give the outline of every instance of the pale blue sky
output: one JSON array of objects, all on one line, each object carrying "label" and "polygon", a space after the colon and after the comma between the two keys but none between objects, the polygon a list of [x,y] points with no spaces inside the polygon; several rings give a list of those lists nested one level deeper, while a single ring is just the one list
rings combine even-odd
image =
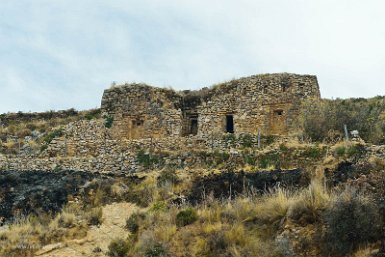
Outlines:
[{"label": "pale blue sky", "polygon": [[171,86],[175,89],[195,89],[234,78],[262,73],[286,72],[312,74],[318,75],[322,97],[367,97],[385,94],[385,4],[380,0],[317,0],[147,0],[129,1],[105,0],[0,0],[0,112],[31,111],[41,111],[74,108],[79,110],[99,107],[103,90],[109,87],[112,81],[121,82],[144,82],[158,86]]}]

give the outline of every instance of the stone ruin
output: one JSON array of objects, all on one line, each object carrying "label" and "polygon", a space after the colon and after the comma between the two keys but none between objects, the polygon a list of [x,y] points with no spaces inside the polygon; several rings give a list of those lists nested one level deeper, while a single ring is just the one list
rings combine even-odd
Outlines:
[{"label": "stone ruin", "polygon": [[152,87],[145,84],[127,84],[119,86],[114,86],[104,91],[101,106],[102,113],[114,121],[110,133],[117,139],[135,139],[195,136],[203,138],[231,133],[237,135],[246,134],[256,134],[258,130],[265,135],[286,135],[296,130],[295,121],[299,113],[299,106],[302,100],[309,98],[320,99],[320,91],[316,76],[310,75],[301,75],[285,73],[258,75],[242,78],[194,91],[187,90],[179,92],[169,89]]},{"label": "stone ruin", "polygon": [[[214,149],[218,151],[228,151],[235,156],[243,140],[237,140],[235,144],[228,135],[235,135],[238,139],[248,134],[257,134],[258,130],[263,135],[289,135],[298,132],[296,121],[300,111],[300,102],[305,99],[320,99],[320,94],[316,76],[290,74],[284,73],[259,75],[238,79],[195,91],[185,91],[177,92],[173,90],[153,87],[143,84],[130,84],[112,87],[104,92],[100,111],[105,119],[78,120],[63,127],[63,136],[55,137],[43,151],[31,152],[26,151],[15,155],[0,155],[0,170],[54,170],[61,169],[108,173],[133,173],[147,170],[138,160],[138,153],[142,151],[146,156],[155,155],[168,164],[190,167],[199,167],[207,161],[204,153],[213,153]],[[6,124],[11,119],[22,122],[24,116],[19,114],[0,116]],[[27,120],[45,118],[41,114],[32,114],[25,117]],[[252,145],[256,145],[256,137],[252,137]],[[112,126],[106,126],[106,121],[112,121]]]}]

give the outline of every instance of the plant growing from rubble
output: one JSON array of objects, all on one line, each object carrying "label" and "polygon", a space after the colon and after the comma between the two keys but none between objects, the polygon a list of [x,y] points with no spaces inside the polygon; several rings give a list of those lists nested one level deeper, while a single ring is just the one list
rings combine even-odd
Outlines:
[{"label": "plant growing from rubble", "polygon": [[113,118],[112,116],[105,116],[104,119],[105,119],[104,124],[106,128],[111,128],[113,124],[114,119]]}]

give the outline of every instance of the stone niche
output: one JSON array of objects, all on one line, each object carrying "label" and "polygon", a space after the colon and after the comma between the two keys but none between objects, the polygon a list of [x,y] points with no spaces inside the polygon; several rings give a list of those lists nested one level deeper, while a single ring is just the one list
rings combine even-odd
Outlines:
[{"label": "stone niche", "polygon": [[242,78],[199,90],[177,92],[173,90],[153,87],[143,84],[126,84],[105,90],[103,95],[101,108],[103,113],[114,118],[113,125],[111,129],[113,136],[117,138],[135,139],[144,138],[158,138],[188,136],[205,137],[215,135],[221,136],[225,133],[233,133],[237,135],[247,133],[255,134],[259,130],[265,134],[283,135],[289,133],[293,130],[295,121],[301,101],[307,98],[320,99],[320,92],[316,76],[284,73],[258,75]]}]

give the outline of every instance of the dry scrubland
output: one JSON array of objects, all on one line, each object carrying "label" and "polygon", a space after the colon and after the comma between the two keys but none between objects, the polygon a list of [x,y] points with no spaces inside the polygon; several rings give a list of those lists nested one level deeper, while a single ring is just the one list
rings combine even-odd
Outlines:
[{"label": "dry scrubland", "polygon": [[[229,152],[212,152],[201,166],[188,169],[175,166],[159,165],[156,155],[150,156],[137,152],[138,162],[146,167],[146,172],[139,174],[140,180],[129,185],[123,179],[88,193],[86,198],[71,198],[61,212],[19,217],[6,227],[0,228],[0,252],[2,256],[32,256],[37,253],[43,256],[64,256],[68,249],[79,249],[76,256],[259,256],[336,256],[375,257],[384,256],[385,200],[385,151],[379,153],[372,144],[380,145],[385,143],[385,98],[378,97],[373,99],[327,100],[304,104],[303,115],[298,122],[299,127],[303,128],[305,133],[299,137],[265,139],[262,149],[255,149],[243,140],[240,158],[233,158]],[[219,175],[224,172],[258,173],[263,170],[272,172],[280,168],[285,169],[299,168],[304,171],[303,180],[299,185],[278,185],[260,190],[245,186],[242,190],[226,187],[220,196],[209,190],[196,191],[197,180]],[[10,124],[1,128],[2,153],[18,152],[19,145],[32,144],[39,150],[49,143],[49,139],[61,135],[55,132],[72,119],[85,119],[100,118],[95,112],[70,118]],[[135,204],[134,210],[124,205],[115,214],[114,219],[121,219],[117,224],[125,232],[108,237],[107,245],[94,241],[85,243],[84,239],[105,224],[112,224],[110,215],[106,215],[107,208],[112,202],[129,203]],[[348,142],[343,140],[343,124],[347,124],[350,129],[358,129],[364,141]],[[40,131],[39,136],[33,136],[36,130]],[[13,139],[18,146],[10,145]],[[230,136],[232,140],[240,140]]]}]

